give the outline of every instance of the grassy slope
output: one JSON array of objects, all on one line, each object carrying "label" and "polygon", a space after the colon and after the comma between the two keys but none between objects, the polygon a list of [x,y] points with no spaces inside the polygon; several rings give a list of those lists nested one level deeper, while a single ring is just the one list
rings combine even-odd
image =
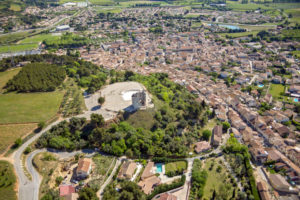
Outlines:
[{"label": "grassy slope", "polygon": [[58,110],[63,96],[63,92],[55,91],[56,92],[32,93],[12,93],[4,94],[0,95],[0,107],[2,108],[0,114],[0,123],[16,123],[37,122],[44,121],[48,120],[56,114]]},{"label": "grassy slope", "polygon": [[1,186],[0,189],[1,199],[10,200],[16,200],[17,198],[16,193],[14,189],[16,181],[16,178],[14,173],[12,164],[11,164],[6,161],[0,161],[0,171],[1,175],[3,172],[3,176],[0,176],[0,182],[8,183],[11,182],[5,187]]},{"label": "grassy slope", "polygon": [[0,125],[0,154],[4,152],[7,148],[10,145],[14,143],[17,138],[22,137],[27,134],[31,132],[35,129],[37,125],[35,124],[14,124],[10,125]]},{"label": "grassy slope", "polygon": [[21,68],[17,68],[15,69],[3,72],[0,73],[0,94],[3,90],[3,88],[6,84],[8,80],[9,80],[21,70]]}]

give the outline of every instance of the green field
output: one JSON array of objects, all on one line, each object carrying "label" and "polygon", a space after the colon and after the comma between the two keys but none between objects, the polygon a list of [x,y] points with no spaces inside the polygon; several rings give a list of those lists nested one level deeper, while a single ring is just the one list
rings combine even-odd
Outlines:
[{"label": "green field", "polygon": [[168,4],[162,1],[128,1],[126,2],[120,2],[120,5],[124,7],[129,7],[133,6],[137,4],[154,4],[152,5],[157,4],[164,5]]},{"label": "green field", "polygon": [[[230,198],[234,187],[233,188],[231,184],[228,180],[228,172],[223,168],[224,164],[222,164],[218,163],[219,159],[206,159],[204,169],[207,171],[208,175],[203,194],[204,194],[203,199],[211,199],[212,194],[214,190],[218,193],[225,192],[222,196],[226,195]],[[218,166],[220,166],[221,171],[217,171]],[[212,163],[214,163],[212,168],[211,169]],[[229,188],[224,188],[227,187]],[[228,198],[223,198],[226,199]]]},{"label": "green field", "polygon": [[60,106],[60,103],[63,97],[63,92],[59,91],[54,92],[34,93],[16,93],[0,94],[0,105],[1,109],[0,114],[0,123],[18,123],[37,122],[49,120],[52,117],[57,113]]},{"label": "green field", "polygon": [[10,10],[15,11],[16,12],[21,11],[21,6],[18,4],[12,3],[10,6]]},{"label": "green field", "polygon": [[174,172],[179,171],[183,169],[183,170],[187,169],[187,163],[184,161],[179,161],[175,162],[167,163],[165,166],[165,173],[168,174],[170,172]]},{"label": "green field", "polygon": [[38,34],[40,35],[31,36],[33,37],[28,37],[24,39],[19,42],[20,44],[35,43],[39,43],[46,39],[49,40],[55,40],[59,38],[61,36],[58,36],[50,34]]},{"label": "green field", "polygon": [[1,199],[6,200],[17,200],[17,197],[15,189],[14,191],[16,180],[16,179],[15,175],[13,171],[13,165],[9,163],[6,161],[0,161],[0,175],[1,173],[0,180],[0,189]]},{"label": "green field", "polygon": [[24,44],[14,45],[10,45],[0,46],[0,53],[13,52],[24,51],[28,50],[32,50],[38,48],[38,44],[36,43],[30,43],[28,44]]},{"label": "green field", "polygon": [[112,0],[89,0],[89,2],[95,5],[106,6],[110,6],[115,4],[116,3]]},{"label": "green field", "polygon": [[298,8],[294,7],[293,9],[285,10],[285,13],[293,15],[291,16],[293,17],[289,19],[290,21],[296,23],[300,23],[300,8]]},{"label": "green field", "polygon": [[129,117],[126,121],[130,124],[136,128],[142,128],[150,130],[154,124],[155,123],[154,114],[155,114],[153,109],[148,109],[146,110],[140,110],[132,114],[131,113]]},{"label": "green field", "polygon": [[248,31],[250,32],[246,32],[232,33],[222,33],[218,34],[225,37],[228,36],[229,36],[233,38],[245,37],[251,35],[256,36],[259,31]]},{"label": "green field", "polygon": [[227,1],[226,4],[227,2],[227,7],[233,10],[240,11],[244,11],[255,10],[259,9],[259,8],[268,10],[269,9],[274,9],[272,8],[264,6],[266,5],[252,3],[244,4],[238,3],[240,2],[232,1]]},{"label": "green field", "polygon": [[272,98],[277,98],[281,96],[280,93],[283,92],[284,92],[284,85],[280,84],[271,84],[269,91],[269,93],[274,97]]},{"label": "green field", "polygon": [[0,72],[0,93],[4,92],[3,91],[3,88],[6,84],[8,80],[9,80],[21,70],[21,68],[17,68],[15,69],[9,70],[4,72]]},{"label": "green field", "polygon": [[2,154],[10,145],[14,144],[15,140],[21,137],[21,138],[25,135],[31,133],[37,126],[37,124],[33,123],[29,123],[31,124],[20,124],[4,125],[0,125],[0,154]]}]

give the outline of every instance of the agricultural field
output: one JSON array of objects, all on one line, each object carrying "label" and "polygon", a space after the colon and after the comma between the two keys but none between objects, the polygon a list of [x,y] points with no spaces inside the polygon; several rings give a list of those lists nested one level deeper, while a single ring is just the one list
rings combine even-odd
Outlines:
[{"label": "agricultural field", "polygon": [[9,70],[4,72],[0,72],[0,93],[4,92],[4,89],[3,89],[7,82],[9,80],[18,73],[21,69],[22,68],[17,68],[15,69]]},{"label": "agricultural field", "polygon": [[27,124],[18,124],[4,125],[0,125],[0,154],[4,153],[5,150],[17,140],[15,139],[21,138],[30,133],[37,127],[37,124],[35,123],[31,123]]},{"label": "agricultural field", "polygon": [[10,7],[9,9],[16,12],[21,11],[21,6],[18,4],[12,3],[11,2]]},{"label": "agricultural field", "polygon": [[63,97],[63,91],[56,91],[54,92],[32,93],[14,93],[0,94],[0,107],[3,109],[0,113],[0,124],[11,123],[20,123],[37,122],[46,121],[55,116],[58,111],[61,101]]},{"label": "agricultural field", "polygon": [[89,0],[89,2],[95,5],[104,6],[110,6],[115,4],[116,3],[112,0]]},{"label": "agricultural field", "polygon": [[125,2],[120,2],[120,5],[124,7],[129,7],[133,6],[137,4],[154,4],[152,5],[158,4],[163,5],[167,5],[165,2],[161,1],[129,1]]},{"label": "agricultural field", "polygon": [[13,171],[13,165],[6,161],[0,161],[0,189],[1,199],[10,200],[17,200],[16,192],[14,188],[15,188],[16,179],[15,175]]},{"label": "agricultural field", "polygon": [[243,37],[251,35],[256,36],[259,31],[248,31],[250,32],[246,32],[230,33],[220,33],[219,35],[223,36],[224,37],[228,36],[234,38],[235,38]]},{"label": "agricultural field", "polygon": [[232,1],[227,1],[226,4],[227,2],[227,7],[233,9],[231,10],[240,11],[245,11],[256,10],[260,8],[263,9],[267,10],[272,9],[274,8],[266,7],[265,5],[252,3],[244,4],[238,3],[240,2]]},{"label": "agricultural field", "polygon": [[45,39],[50,40],[54,40],[59,38],[60,36],[55,35],[51,34],[38,34],[40,35],[31,36],[33,37],[28,37],[20,41],[19,40],[19,44],[35,43],[37,43],[37,44],[45,40]]},{"label": "agricultural field", "polygon": [[300,30],[298,29],[294,29],[296,30],[284,30],[282,31],[282,35],[286,37],[290,37],[295,39],[300,40]]},{"label": "agricultural field", "polygon": [[20,40],[24,39],[31,36],[32,35],[34,35],[38,33],[34,31],[28,31],[26,32],[21,32],[8,34],[1,36],[0,37],[0,45],[8,44],[11,43],[16,42]]},{"label": "agricultural field", "polygon": [[[220,195],[224,197],[227,196],[227,197],[231,197],[232,196],[233,188],[234,188],[230,182],[230,178],[228,176],[229,174],[224,167],[224,163],[219,163],[220,159],[216,159],[212,158],[211,159],[207,159],[205,162],[204,169],[207,171],[208,175],[206,183],[204,189],[204,194],[203,199],[209,199],[211,198],[214,191],[214,190]],[[226,199],[228,198],[223,198]]]},{"label": "agricultural field", "polygon": [[32,50],[38,48],[38,44],[36,43],[32,43],[28,44],[22,44],[10,45],[0,46],[0,53],[13,52],[24,51],[28,50]]}]

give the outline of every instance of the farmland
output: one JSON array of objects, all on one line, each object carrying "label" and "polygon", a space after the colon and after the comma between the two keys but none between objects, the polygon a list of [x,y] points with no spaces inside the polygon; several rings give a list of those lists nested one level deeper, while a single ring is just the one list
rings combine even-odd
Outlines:
[{"label": "farmland", "polygon": [[37,122],[44,121],[48,120],[56,114],[58,110],[63,96],[63,92],[59,91],[54,92],[34,93],[16,93],[0,94],[0,107],[2,108],[0,114],[0,123],[18,123]]},{"label": "farmland", "polygon": [[0,93],[3,92],[3,88],[6,84],[8,80],[9,80],[21,70],[21,68],[15,68],[17,69],[10,70],[3,72],[0,73]]},{"label": "farmland", "polygon": [[17,198],[16,193],[14,189],[15,187],[16,179],[15,175],[13,171],[13,166],[9,163],[6,161],[0,161],[0,175],[1,173],[0,180],[0,184],[1,182],[0,189],[1,199],[10,200],[16,200]]},{"label": "farmland", "polygon": [[31,132],[35,129],[37,125],[35,123],[31,123],[29,124],[18,124],[4,125],[0,125],[0,154],[2,154],[7,148],[9,146],[15,142],[15,140],[21,137],[21,138],[27,134]]}]

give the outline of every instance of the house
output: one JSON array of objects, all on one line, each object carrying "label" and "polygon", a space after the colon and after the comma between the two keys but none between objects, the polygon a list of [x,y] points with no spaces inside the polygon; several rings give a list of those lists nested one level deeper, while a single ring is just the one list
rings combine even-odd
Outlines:
[{"label": "house", "polygon": [[289,89],[290,94],[291,93],[300,94],[300,85],[291,85]]},{"label": "house", "polygon": [[173,195],[170,193],[166,192],[166,193],[156,195],[152,200],[177,200],[177,197]]},{"label": "house", "polygon": [[257,163],[265,163],[267,161],[268,155],[267,151],[266,151],[261,147],[252,147],[250,148],[249,149],[249,150],[252,156]]},{"label": "house", "polygon": [[265,182],[263,181],[261,181],[257,183],[257,187],[259,194],[261,198],[261,200],[270,200],[271,198],[268,191],[268,188]]},{"label": "house", "polygon": [[136,167],[137,166],[135,162],[131,161],[125,161],[127,162],[123,163],[117,177],[119,179],[131,179],[133,177]]},{"label": "house", "polygon": [[289,188],[290,186],[288,182],[284,179],[284,177],[279,174],[270,174],[268,178],[271,184],[274,189],[280,192],[289,192]]},{"label": "house", "polygon": [[220,125],[218,125],[214,127],[212,133],[212,137],[211,142],[212,146],[216,147],[220,145],[222,138],[222,126]]},{"label": "house", "polygon": [[282,78],[279,76],[275,76],[272,78],[272,82],[276,84],[280,84],[282,82]]},{"label": "house", "polygon": [[60,197],[65,197],[72,194],[73,193],[75,193],[75,187],[71,185],[67,185],[63,184],[59,186],[59,191]]},{"label": "house", "polygon": [[196,153],[200,153],[203,152],[208,151],[211,147],[210,143],[206,141],[203,141],[195,143],[195,147],[194,148]]},{"label": "house", "polygon": [[141,178],[142,180],[150,177],[154,175],[155,174],[153,170],[154,164],[154,162],[148,162],[141,176]]},{"label": "house", "polygon": [[138,185],[144,193],[148,195],[149,194],[153,191],[156,186],[160,184],[160,180],[157,176],[153,175],[152,176],[140,181],[138,184]]},{"label": "house", "polygon": [[282,126],[276,129],[276,130],[279,134],[281,137],[285,138],[289,136],[290,132],[290,131],[286,126]]},{"label": "house", "polygon": [[78,178],[85,178],[90,174],[92,167],[92,160],[89,158],[80,158],[78,162],[78,166],[76,170],[76,174]]}]

